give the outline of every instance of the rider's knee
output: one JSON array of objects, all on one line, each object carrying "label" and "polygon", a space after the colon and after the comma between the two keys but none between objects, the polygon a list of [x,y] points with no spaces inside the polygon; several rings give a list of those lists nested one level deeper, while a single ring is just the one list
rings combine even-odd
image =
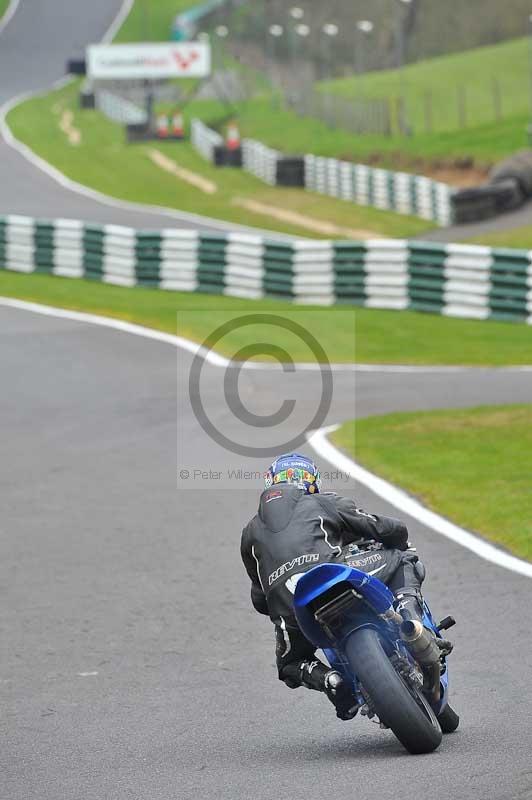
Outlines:
[{"label": "rider's knee", "polygon": [[425,579],[426,575],[426,569],[424,563],[419,559],[414,565],[414,572],[419,581],[420,585],[422,584]]}]

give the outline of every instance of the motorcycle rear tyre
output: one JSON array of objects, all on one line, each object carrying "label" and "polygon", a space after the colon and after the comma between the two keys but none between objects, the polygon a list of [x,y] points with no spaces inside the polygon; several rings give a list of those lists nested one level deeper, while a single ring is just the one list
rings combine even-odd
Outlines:
[{"label": "motorcycle rear tyre", "polygon": [[419,689],[408,684],[397,672],[384,651],[378,632],[371,628],[362,628],[357,630],[349,637],[345,646],[345,653],[350,665],[372,702],[380,721],[389,727],[408,752],[412,754],[432,753],[442,741],[442,729],[428,701]]}]

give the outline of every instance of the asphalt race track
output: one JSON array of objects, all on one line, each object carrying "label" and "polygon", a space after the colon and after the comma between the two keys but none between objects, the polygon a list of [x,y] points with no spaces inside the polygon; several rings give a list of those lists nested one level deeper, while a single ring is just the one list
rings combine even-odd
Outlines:
[{"label": "asphalt race track", "polygon": [[[216,480],[192,481],[190,490],[176,489],[176,467],[218,468],[221,452],[198,426],[180,377],[193,357],[164,344],[90,326],[1,307],[2,392],[0,402],[4,446],[1,465],[4,611],[2,660],[3,796],[12,800],[71,798],[233,799],[323,796],[378,798],[427,797],[435,797],[507,799],[532,795],[529,691],[532,644],[519,622],[530,598],[530,581],[490,564],[409,520],[410,531],[430,569],[426,592],[437,614],[454,613],[458,619],[452,668],[453,699],[462,716],[462,726],[433,756],[409,758],[391,735],[363,719],[344,724],[336,720],[325,697],[303,691],[290,692],[275,679],[270,624],[249,609],[247,580],[239,563],[238,544],[241,525],[255,510],[260,481],[235,481],[220,491]],[[326,422],[397,408],[416,408],[531,399],[532,372],[473,371],[464,373],[402,374],[356,373],[356,405],[353,401],[352,373],[336,373],[332,407]],[[276,408],[284,387],[267,371],[241,373],[241,396],[259,414]],[[338,491],[353,492],[364,507],[391,514],[395,511],[363,489],[336,482]],[[298,402],[312,406],[317,376],[308,372],[295,375]],[[264,461],[224,454],[224,466],[263,470]],[[221,383],[221,368],[206,366],[206,396]],[[225,434],[238,436],[240,428],[228,413],[218,418]]]},{"label": "asphalt race track", "polygon": [[424,239],[449,243],[482,236],[488,234],[509,230],[529,225],[532,217],[532,201],[528,201],[525,205],[515,210],[481,222],[454,225],[446,228],[439,228],[424,234]]},{"label": "asphalt race track", "polygon": [[[493,565],[408,519],[411,535],[429,569],[425,592],[437,616],[453,613],[460,623],[452,631],[456,647],[451,660],[453,703],[462,716],[461,727],[431,756],[409,757],[391,734],[363,719],[339,723],[325,697],[303,690],[291,692],[276,680],[271,624],[250,610],[248,581],[239,562],[239,530],[255,510],[261,480],[180,479],[175,473],[185,468],[263,470],[269,459],[241,457],[221,449],[198,425],[186,387],[193,356],[162,343],[83,323],[49,317],[0,305],[2,459],[0,465],[2,495],[0,584],[2,595],[0,674],[2,744],[0,798],[7,800],[300,800],[322,797],[407,800],[525,800],[532,797],[530,698],[532,643],[524,617],[532,596],[530,580]],[[470,370],[463,371],[335,372],[331,406],[324,424],[386,411],[532,401],[532,370]],[[298,417],[287,421],[285,436],[299,432],[301,418],[313,413],[321,376],[316,372],[285,374],[256,370],[241,373],[238,392],[245,406],[258,415],[272,412],[282,396],[297,398]],[[205,406],[225,436],[241,438],[244,427],[220,402],[224,371],[205,364],[201,387]],[[77,4],[67,35],[100,36],[112,16],[101,0]],[[333,480],[331,488],[354,494],[362,507],[393,516],[395,510],[362,487]],[[109,210],[88,202],[73,215],[116,221]],[[55,185],[27,166],[29,178],[56,202]],[[247,427],[247,444],[272,445],[269,431]],[[23,0],[11,27],[45,7]],[[18,210],[32,215],[22,196]]]}]

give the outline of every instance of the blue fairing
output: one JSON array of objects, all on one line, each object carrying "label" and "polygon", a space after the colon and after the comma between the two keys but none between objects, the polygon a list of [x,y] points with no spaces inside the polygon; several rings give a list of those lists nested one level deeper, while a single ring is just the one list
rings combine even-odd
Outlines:
[{"label": "blue fairing", "polygon": [[317,566],[305,573],[298,581],[294,598],[295,614],[301,629],[308,639],[320,647],[330,646],[330,641],[315,620],[313,612],[307,607],[309,603],[339,583],[346,583],[350,585],[368,601],[377,614],[381,615],[393,607],[394,595],[382,582],[360,570],[339,564],[326,563]]},{"label": "blue fairing", "polygon": [[[342,641],[332,640],[314,618],[314,611],[308,606],[316,599],[338,584],[345,584],[345,589],[351,587],[363,598],[351,617],[348,612],[346,619],[347,630],[363,626],[379,627],[391,651],[399,651],[404,655],[407,651],[398,634],[397,628],[384,622],[382,615],[393,609],[394,596],[390,589],[377,578],[343,564],[325,563],[310,569],[298,581],[294,597],[294,610],[300,628],[308,640],[325,652],[330,664],[341,671],[353,684],[355,695],[359,689],[356,676],[350,674],[348,665],[342,651]],[[440,701],[435,707],[436,713],[447,704],[448,677],[446,668],[441,677],[442,696]],[[427,604],[424,608],[424,624],[440,636]]]}]

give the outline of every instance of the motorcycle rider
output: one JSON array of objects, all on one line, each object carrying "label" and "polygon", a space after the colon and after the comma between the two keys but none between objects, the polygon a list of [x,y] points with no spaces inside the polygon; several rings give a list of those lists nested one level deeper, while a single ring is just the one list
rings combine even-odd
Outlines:
[{"label": "motorcycle rider", "polygon": [[[350,689],[346,686],[340,674],[315,658],[315,648],[299,630],[293,608],[293,597],[297,580],[301,574],[321,562],[337,559],[379,577],[394,593],[397,599],[396,608],[404,620],[423,620],[423,602],[421,586],[425,576],[425,570],[414,549],[409,546],[407,528],[403,522],[394,518],[374,515],[356,507],[354,500],[331,492],[321,493],[321,478],[318,468],[310,458],[297,453],[289,453],[277,457],[265,474],[265,489],[261,495],[258,511],[242,532],[241,555],[251,582],[251,598],[254,608],[260,613],[269,616],[275,626],[278,677],[290,688],[302,686],[324,692],[335,706],[339,719],[351,719],[356,713],[356,704]],[[452,648],[449,642],[441,639],[436,642],[447,654]],[[367,550],[368,545],[380,543],[383,547]]]}]

